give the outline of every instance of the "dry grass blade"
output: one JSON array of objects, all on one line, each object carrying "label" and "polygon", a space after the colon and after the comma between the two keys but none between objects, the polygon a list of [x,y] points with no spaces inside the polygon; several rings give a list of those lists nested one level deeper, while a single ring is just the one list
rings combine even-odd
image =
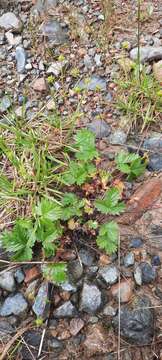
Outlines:
[{"label": "dry grass blade", "polygon": [[0,360],[5,360],[6,357],[10,349],[18,338],[22,336],[31,326],[31,319],[29,319],[29,324],[24,327],[19,329],[17,332],[6,345],[0,357]]}]

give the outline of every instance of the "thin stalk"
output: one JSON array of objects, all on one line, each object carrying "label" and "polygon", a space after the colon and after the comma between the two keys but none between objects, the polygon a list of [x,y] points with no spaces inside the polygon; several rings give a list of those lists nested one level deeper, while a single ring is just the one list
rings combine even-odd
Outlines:
[{"label": "thin stalk", "polygon": [[141,83],[140,65],[140,16],[141,8],[141,4],[140,0],[138,0],[138,4],[137,17],[138,24],[137,33],[137,37],[138,51],[138,55],[137,59],[138,63],[138,75],[139,83]]}]

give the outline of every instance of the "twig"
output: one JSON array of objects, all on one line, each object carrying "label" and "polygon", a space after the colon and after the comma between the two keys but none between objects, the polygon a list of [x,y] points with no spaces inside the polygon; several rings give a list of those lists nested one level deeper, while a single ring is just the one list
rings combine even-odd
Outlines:
[{"label": "twig", "polygon": [[36,359],[31,350],[29,346],[26,342],[22,336],[21,337],[22,341],[26,347],[30,354],[33,360],[37,360]]},{"label": "twig", "polygon": [[45,328],[43,330],[40,343],[39,347],[38,352],[37,358],[39,358],[41,354],[43,346],[43,342],[44,342],[45,335],[47,328],[48,322],[48,318],[45,323]]},{"label": "twig", "polygon": [[45,336],[48,325],[50,320],[51,314],[51,304],[52,304],[51,300],[53,293],[54,289],[54,285],[52,283],[48,283],[49,299],[50,305],[49,314],[48,312],[48,317],[45,322],[45,328],[43,330],[40,343],[38,351],[37,359],[39,359],[41,355],[44,341]]}]

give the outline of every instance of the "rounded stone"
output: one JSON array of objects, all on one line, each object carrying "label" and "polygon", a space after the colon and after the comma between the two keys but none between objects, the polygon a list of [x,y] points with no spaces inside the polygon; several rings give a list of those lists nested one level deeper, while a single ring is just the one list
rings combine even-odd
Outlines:
[{"label": "rounded stone", "polygon": [[0,288],[1,288],[9,292],[12,292],[16,290],[16,285],[14,277],[14,273],[10,271],[7,271],[1,274],[0,275]]}]

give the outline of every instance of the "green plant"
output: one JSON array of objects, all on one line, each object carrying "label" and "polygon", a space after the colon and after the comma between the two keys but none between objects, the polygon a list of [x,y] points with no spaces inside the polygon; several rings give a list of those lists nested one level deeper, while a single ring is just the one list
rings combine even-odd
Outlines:
[{"label": "green plant", "polygon": [[140,65],[140,82],[139,79],[139,68],[137,63],[131,72],[129,76],[125,73],[123,73],[123,78],[121,74],[120,80],[116,80],[119,87],[116,104],[117,107],[123,114],[128,119],[127,123],[128,127],[128,131],[135,128],[139,128],[141,132],[147,127],[154,122],[158,123],[158,119],[160,119],[160,111],[162,104],[162,99],[160,95],[160,86],[154,78],[152,74],[148,75],[146,74],[146,70],[143,65],[142,69]]},{"label": "green plant", "polygon": [[98,211],[99,210],[101,213],[113,215],[117,215],[124,211],[125,207],[124,203],[119,201],[121,197],[121,196],[120,192],[118,188],[113,187],[105,193],[104,199],[99,199],[95,201],[95,205]]},{"label": "green plant", "polygon": [[66,263],[60,263],[62,262],[58,263],[57,263],[45,265],[43,267],[43,274],[45,278],[49,281],[56,283],[62,283],[66,281],[67,279],[67,267]]},{"label": "green plant", "polygon": [[116,252],[118,244],[119,236],[119,229],[117,223],[113,221],[111,221],[111,222],[103,224],[100,228],[99,230],[99,234],[97,237],[96,241],[99,248],[103,250],[107,253],[110,254]]},{"label": "green plant", "polygon": [[118,170],[119,170],[123,173],[129,175],[127,176],[128,180],[132,180],[132,179],[137,177],[143,174],[146,168],[146,161],[143,157],[142,159],[138,154],[130,154],[123,151],[116,156],[116,162]]},{"label": "green plant", "polygon": [[[64,162],[50,152],[47,144],[44,148],[44,143],[34,131],[27,133],[16,130],[14,132],[15,137],[14,148],[10,148],[5,141],[1,142],[1,150],[11,164],[16,170],[23,185],[24,186],[17,190],[17,196],[25,200],[26,195],[31,196],[32,202],[32,210],[28,218],[23,218],[17,219],[12,230],[5,230],[1,235],[1,242],[5,250],[12,252],[14,261],[30,261],[35,254],[33,249],[39,247],[44,259],[54,257],[60,245],[61,239],[66,236],[67,228],[71,233],[76,227],[83,228],[94,235],[100,249],[104,250],[108,253],[113,253],[117,248],[119,233],[118,224],[114,221],[110,221],[101,225],[93,216],[100,213],[112,216],[118,215],[125,210],[125,205],[121,200],[122,196],[121,191],[116,187],[107,186],[108,181],[111,185],[112,177],[108,172],[108,176],[96,166],[96,160],[99,156],[95,143],[95,135],[85,128],[76,132],[73,143],[64,145]],[[141,158],[135,154],[120,153],[116,158],[117,169],[127,174],[129,179],[142,173],[145,168],[145,164]],[[50,281],[58,283],[66,280],[66,263],[55,263],[43,266],[43,274]],[[83,195],[83,190],[82,185],[90,182],[92,187],[95,180],[94,175],[99,178],[105,193],[103,198],[91,199]],[[14,196],[15,183],[9,180],[6,176],[2,176],[0,180],[1,191],[4,195],[7,190],[8,196]],[[29,164],[24,163],[25,154],[28,154]],[[29,172],[30,166],[35,170],[31,173]],[[22,156],[22,147],[23,149],[23,159]],[[55,185],[56,189],[52,189]]]}]

